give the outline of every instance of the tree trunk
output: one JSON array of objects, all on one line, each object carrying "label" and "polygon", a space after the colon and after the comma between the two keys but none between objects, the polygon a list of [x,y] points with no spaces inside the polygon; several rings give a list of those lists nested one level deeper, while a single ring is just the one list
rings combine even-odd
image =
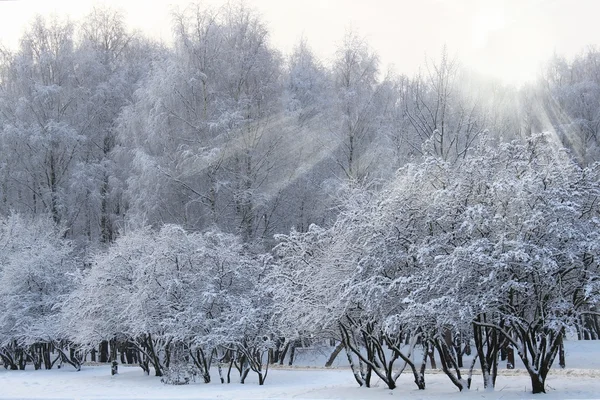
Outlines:
[{"label": "tree trunk", "polygon": [[428,354],[430,361],[432,370],[433,369],[437,369],[434,353],[434,349],[432,345],[431,347],[428,348]]},{"label": "tree trunk", "polygon": [[333,351],[325,364],[325,367],[331,367],[331,366],[341,351],[343,350],[344,346],[342,342],[340,342],[335,348]]},{"label": "tree trunk", "polygon": [[99,362],[102,363],[107,363],[109,359],[109,350],[108,341],[105,340],[100,343],[99,352]]},{"label": "tree trunk", "polygon": [[50,353],[51,344],[47,343],[46,343],[44,344],[43,345],[43,356],[42,354],[45,369],[48,370],[52,368],[51,356]]},{"label": "tree trunk", "polygon": [[535,394],[542,393],[546,393],[545,390],[545,384],[543,380],[542,379],[541,380],[539,375],[535,375],[530,373],[530,375],[532,386],[532,393]]},{"label": "tree trunk", "polygon": [[286,355],[290,347],[290,342],[288,341],[284,347],[284,348],[279,356],[279,365],[283,365]]},{"label": "tree trunk", "polygon": [[24,357],[24,353],[22,349],[18,348],[16,352],[16,357],[19,370],[25,370],[26,366],[26,358]]},{"label": "tree trunk", "polygon": [[296,348],[296,341],[294,341],[291,345],[289,362],[288,365],[291,366],[292,366],[294,360]]},{"label": "tree trunk", "polygon": [[468,388],[467,382],[462,379],[461,372],[456,362],[455,357],[451,353],[444,338],[437,337],[433,339],[433,344],[438,351],[441,365],[443,371],[451,381],[461,392]]},{"label": "tree trunk", "polygon": [[506,350],[507,352],[507,369],[513,369],[515,368],[515,364],[514,347],[513,349],[512,345],[509,345]]},{"label": "tree trunk", "polygon": [[559,348],[558,352],[559,356],[559,366],[564,369],[566,366],[565,354],[564,347],[564,339],[561,337],[559,344]]},{"label": "tree trunk", "polygon": [[260,372],[256,373],[258,374],[259,386],[265,385],[264,384],[264,378],[262,373]]}]

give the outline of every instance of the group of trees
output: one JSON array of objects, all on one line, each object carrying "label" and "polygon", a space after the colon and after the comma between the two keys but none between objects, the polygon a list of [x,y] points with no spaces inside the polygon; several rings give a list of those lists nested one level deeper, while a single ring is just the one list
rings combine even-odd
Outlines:
[{"label": "group of trees", "polygon": [[156,46],[126,33],[120,15],[96,9],[83,22],[76,38],[74,24],[68,21],[38,17],[23,36],[19,50],[13,53],[2,51],[0,86],[0,123],[2,127],[1,154],[2,193],[1,198],[3,213],[17,212],[33,216],[50,215],[55,223],[64,227],[67,236],[76,239],[83,245],[111,241],[115,232],[115,225],[123,214],[122,187],[115,178],[113,150],[116,144],[116,127],[118,115],[131,98],[139,80],[146,74],[152,52]]},{"label": "group of trees", "polygon": [[140,365],[148,374],[150,365],[158,377],[175,369],[179,375],[182,364],[191,363],[202,376],[205,382],[210,382],[209,370],[213,360],[237,362],[243,379],[253,367],[263,380],[265,355],[271,341],[263,338],[268,317],[269,301],[259,290],[266,262],[245,252],[238,237],[216,231],[201,233],[187,233],[179,226],[165,225],[157,233],[148,228],[122,235],[107,252],[94,257],[92,270],[79,281],[79,286],[63,304],[64,315],[69,332],[75,333],[72,341],[91,346],[114,337],[134,350]]},{"label": "group of trees", "polygon": [[[533,392],[542,392],[547,374],[567,332],[585,328],[584,319],[595,314],[599,274],[597,262],[599,176],[597,165],[583,170],[544,135],[534,135],[527,140],[492,144],[485,139],[456,166],[435,155],[428,155],[420,162],[403,167],[385,188],[376,192],[360,187],[351,189],[335,223],[329,228],[313,226],[306,232],[293,232],[279,237],[281,243],[273,249],[278,259],[273,272],[279,278],[275,292],[276,320],[291,332],[327,332],[341,340],[347,351],[357,382],[368,386],[371,374],[375,374],[392,389],[405,366],[410,366],[419,389],[425,388],[423,372],[429,347],[436,350],[444,371],[460,390],[470,387],[470,374],[478,359],[486,387],[493,387],[497,373],[499,351],[509,345],[516,350],[532,380]],[[465,343],[476,350],[468,379],[461,376],[462,359]],[[420,364],[411,357],[418,342],[425,348]]]},{"label": "group of trees", "polygon": [[[176,384],[197,377],[209,382],[211,365],[217,365],[222,383],[229,380],[234,365],[243,380],[253,370],[263,384],[269,363],[281,358],[299,338],[336,339],[345,349],[357,382],[368,387],[374,374],[391,388],[407,366],[420,389],[425,389],[425,359],[435,352],[445,373],[459,390],[468,389],[474,365],[479,362],[486,387],[494,387],[500,351],[515,349],[531,377],[533,392],[544,391],[544,381],[566,334],[574,331],[582,338],[598,338],[597,302],[598,184],[597,155],[600,100],[600,55],[593,48],[571,62],[555,56],[539,81],[517,90],[467,72],[445,51],[413,78],[381,71],[376,52],[355,32],[347,33],[329,65],[318,60],[304,40],[286,57],[270,46],[267,28],[257,15],[240,2],[216,10],[192,7],[173,14],[174,45],[168,48],[128,31],[119,12],[97,7],[79,24],[56,18],[35,18],[15,51],[0,49],[0,268],[0,357],[7,368],[51,368],[57,361],[79,366],[88,354],[103,361],[120,356]],[[466,379],[461,374],[463,352],[474,345],[476,355]]]}]

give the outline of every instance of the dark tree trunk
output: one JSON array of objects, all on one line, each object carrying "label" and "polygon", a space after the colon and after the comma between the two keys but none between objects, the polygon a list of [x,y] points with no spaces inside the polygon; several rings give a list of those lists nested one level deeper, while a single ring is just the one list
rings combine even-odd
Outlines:
[{"label": "dark tree trunk", "polygon": [[296,347],[296,341],[294,341],[291,345],[289,362],[288,365],[291,366],[293,365],[294,357],[295,357]]},{"label": "dark tree trunk", "polygon": [[25,358],[23,350],[20,348],[18,348],[16,352],[16,357],[19,369],[20,370],[25,370],[26,366],[26,358]]},{"label": "dark tree trunk", "polygon": [[6,353],[0,353],[0,357],[2,360],[6,369],[14,370],[18,370],[18,367],[10,355]]},{"label": "dark tree trunk", "polygon": [[290,343],[289,341],[285,344],[284,348],[279,356],[279,365],[283,365],[287,353],[290,347]]},{"label": "dark tree trunk", "polygon": [[514,349],[513,347],[509,345],[506,350],[507,356],[507,369],[514,369],[515,367],[515,362]]},{"label": "dark tree trunk", "polygon": [[240,382],[241,384],[245,384],[245,379],[246,379],[248,375],[250,370],[248,369],[244,369],[246,370],[243,370],[241,375],[240,376]]},{"label": "dark tree trunk", "polygon": [[432,345],[431,347],[428,348],[428,354],[430,361],[432,370],[433,369],[437,369],[434,353],[434,349]]},{"label": "dark tree trunk", "polygon": [[204,383],[210,383],[211,379],[210,372],[210,366],[212,362],[212,356],[207,357],[204,351],[199,347],[198,347],[194,353],[191,349],[190,352],[190,356],[194,364],[200,371],[203,377]]},{"label": "dark tree trunk", "polygon": [[42,354],[45,369],[48,370],[52,368],[52,364],[50,351],[52,346],[50,343],[44,343],[43,346],[43,356]]},{"label": "dark tree trunk", "polygon": [[463,361],[462,340],[462,336],[460,333],[454,336],[454,348],[457,356],[457,360],[459,368],[463,368]]},{"label": "dark tree trunk", "polygon": [[125,356],[127,364],[136,364],[137,362],[138,357],[138,353],[136,350],[129,341],[125,343],[127,344],[127,346],[125,350]]},{"label": "dark tree trunk", "polygon": [[545,390],[545,386],[544,382],[540,380],[538,375],[534,375],[530,373],[530,375],[532,386],[532,393],[535,394],[542,393],[546,393]]},{"label": "dark tree trunk", "polygon": [[[342,336],[343,343],[347,350],[350,351],[357,356],[359,363],[358,370],[352,362],[352,357],[348,354],[355,378],[359,384],[369,387],[373,373],[378,377],[391,389],[396,389],[396,380],[398,375],[394,374],[394,364],[400,356],[398,349],[399,344],[403,339],[399,336],[391,339],[378,329],[374,322],[370,322],[363,325],[358,325],[352,318],[347,317],[350,326],[339,325]],[[395,347],[390,356],[384,348],[384,343],[390,348],[392,342]],[[361,345],[366,349],[367,355],[362,354]],[[356,335],[360,335],[361,343],[358,339]],[[353,327],[359,334],[353,331]]]},{"label": "dark tree trunk", "polygon": [[[81,368],[81,364],[79,360],[75,356],[72,352],[71,357],[67,356],[63,349],[58,346],[55,346],[55,348],[59,354],[60,358],[61,358],[61,362],[65,362],[69,364],[75,368],[78,372]],[[70,354],[71,352],[72,349],[69,349]]]},{"label": "dark tree trunk", "polygon": [[111,339],[109,344],[110,352],[110,356],[109,360],[112,361],[116,361],[118,356],[118,343],[116,338],[112,338],[114,339]]},{"label": "dark tree trunk", "polygon": [[325,364],[325,367],[331,367],[331,366],[341,351],[343,350],[344,346],[342,342],[340,342],[335,348],[333,351]]},{"label": "dark tree trunk", "polygon": [[109,360],[109,346],[108,341],[105,340],[100,343],[99,350],[99,362],[103,363],[107,363]]},{"label": "dark tree trunk", "polygon": [[123,343],[121,343],[119,347],[120,359],[120,363],[122,364],[126,364],[126,354],[127,342]]},{"label": "dark tree trunk", "polygon": [[159,377],[163,376],[162,365],[158,356],[156,352],[154,344],[152,338],[150,334],[148,334],[146,339],[146,343],[148,352],[150,358],[150,362],[151,362],[155,369],[155,376]]},{"label": "dark tree trunk", "polygon": [[487,315],[481,314],[474,320],[472,328],[474,341],[481,368],[484,381],[484,388],[490,388],[495,386],[498,368],[498,355],[501,350],[506,347],[507,340],[501,332],[502,324],[499,329],[495,328],[493,324],[487,324]]},{"label": "dark tree trunk", "polygon": [[451,351],[452,349],[448,347],[447,342],[444,338],[439,336],[432,339],[433,344],[438,351],[441,365],[443,371],[457,388],[461,391],[468,389],[467,384],[462,378],[462,375],[455,358]]},{"label": "dark tree trunk", "polygon": [[233,357],[232,357],[229,363],[229,365],[227,375],[227,382],[228,384],[231,383],[231,371],[234,364],[234,362]]},{"label": "dark tree trunk", "polygon": [[563,338],[561,338],[559,344],[559,348],[558,352],[559,358],[559,366],[564,369],[566,366],[565,354],[564,347],[564,342]]}]

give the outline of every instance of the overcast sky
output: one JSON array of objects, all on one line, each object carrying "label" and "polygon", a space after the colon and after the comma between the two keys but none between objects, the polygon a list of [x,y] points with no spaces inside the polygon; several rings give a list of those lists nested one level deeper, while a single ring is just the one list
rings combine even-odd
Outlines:
[{"label": "overcast sky", "polygon": [[[351,27],[360,33],[380,55],[383,66],[394,64],[396,72],[412,74],[422,65],[426,55],[432,57],[438,55],[443,45],[464,64],[476,70],[502,79],[507,82],[518,83],[531,78],[539,71],[540,63],[556,52],[570,57],[589,45],[600,44],[600,25],[597,21],[600,14],[600,0],[293,0],[246,0],[248,4],[260,13],[270,29],[272,43],[284,53],[289,52],[303,35],[316,53],[323,59],[330,58],[346,30]],[[114,0],[93,1],[83,0],[16,0],[10,1],[0,0],[0,42],[6,46],[15,48],[21,33],[36,13],[44,14],[55,13],[77,19],[84,15],[96,4],[106,4],[123,10],[127,17],[128,25],[167,42],[171,41],[170,12],[174,7],[184,7],[190,1]],[[200,3],[216,5],[224,3],[218,0],[206,0]]]}]

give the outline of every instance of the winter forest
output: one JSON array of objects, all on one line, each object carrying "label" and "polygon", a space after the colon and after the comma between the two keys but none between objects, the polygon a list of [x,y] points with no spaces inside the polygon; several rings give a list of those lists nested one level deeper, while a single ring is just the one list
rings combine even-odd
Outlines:
[{"label": "winter forest", "polygon": [[467,391],[476,378],[489,390],[495,386],[500,360],[522,363],[532,393],[545,392],[548,372],[565,366],[564,340],[600,339],[600,50],[589,47],[570,60],[558,54],[546,61],[538,79],[517,88],[476,74],[444,48],[424,59],[420,72],[412,76],[391,72],[359,32],[348,30],[331,60],[320,60],[301,38],[292,53],[285,56],[271,45],[266,23],[250,6],[236,2],[217,8],[190,6],[172,15],[173,46],[166,46],[129,29],[120,10],[94,7],[83,21],[41,15],[30,23],[15,50],[0,47],[0,359],[6,370],[80,368],[85,362],[131,364],[169,384],[245,381],[250,374],[266,385],[271,366],[293,364],[294,352],[305,346],[330,345],[330,359],[346,359],[357,386],[370,387],[374,382],[394,390],[401,374],[410,376],[415,388],[427,390],[429,368],[442,370],[449,390]]}]

